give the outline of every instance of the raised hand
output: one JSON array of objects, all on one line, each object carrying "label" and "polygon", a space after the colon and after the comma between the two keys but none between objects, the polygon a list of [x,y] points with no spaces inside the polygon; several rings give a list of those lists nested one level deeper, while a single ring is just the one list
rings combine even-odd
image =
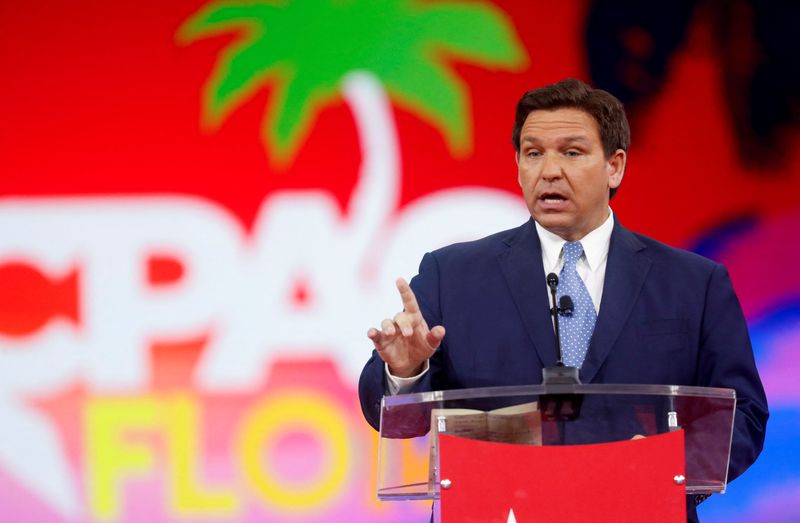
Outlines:
[{"label": "raised hand", "polygon": [[418,374],[423,368],[425,362],[435,351],[439,346],[445,334],[444,326],[434,326],[430,330],[422,315],[415,296],[409,284],[403,278],[397,278],[396,285],[402,300],[404,310],[395,315],[393,319],[383,319],[380,330],[373,328],[369,329],[367,336],[372,340],[376,350],[381,359],[388,364],[391,374],[398,377],[409,377]]}]

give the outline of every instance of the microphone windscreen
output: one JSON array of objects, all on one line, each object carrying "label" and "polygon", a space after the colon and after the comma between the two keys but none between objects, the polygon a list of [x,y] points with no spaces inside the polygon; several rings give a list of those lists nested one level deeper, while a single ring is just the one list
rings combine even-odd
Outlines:
[{"label": "microphone windscreen", "polygon": [[570,296],[564,294],[559,300],[559,308],[562,313],[567,314],[571,314],[574,309],[574,304]]},{"label": "microphone windscreen", "polygon": [[558,277],[555,273],[551,272],[546,276],[547,285],[552,288],[556,287],[558,284]]}]

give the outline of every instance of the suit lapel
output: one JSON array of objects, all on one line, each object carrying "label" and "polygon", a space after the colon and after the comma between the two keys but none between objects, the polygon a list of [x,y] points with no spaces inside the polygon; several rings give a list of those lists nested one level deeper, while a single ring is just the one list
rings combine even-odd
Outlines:
[{"label": "suit lapel", "polygon": [[527,332],[543,366],[549,366],[555,364],[555,337],[549,310],[549,305],[541,252],[541,247],[533,220],[532,219],[516,230],[516,234],[505,240],[510,249],[499,255],[498,259],[503,274]]},{"label": "suit lapel", "polygon": [[611,238],[602,295],[601,307],[586,359],[581,369],[581,382],[590,384],[604,362],[630,315],[647,276],[652,262],[644,253],[645,246],[629,231],[620,225],[616,218]]}]

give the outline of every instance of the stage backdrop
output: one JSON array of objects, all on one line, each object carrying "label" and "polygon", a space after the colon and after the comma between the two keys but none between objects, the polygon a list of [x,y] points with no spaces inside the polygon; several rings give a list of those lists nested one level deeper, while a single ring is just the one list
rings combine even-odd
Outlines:
[{"label": "stage backdrop", "polygon": [[[787,522],[800,520],[800,396],[796,376],[800,359],[800,246],[798,67],[795,55],[797,7],[744,2],[642,2],[623,9],[614,2],[345,0],[315,1],[27,1],[0,5],[0,418],[0,520],[11,522],[426,522],[430,506],[375,501],[376,437],[360,415],[356,393],[357,376],[372,348],[365,331],[401,306],[392,283],[397,276],[412,277],[421,256],[429,249],[519,225],[525,218],[510,140],[515,102],[525,90],[572,75],[619,94],[631,114],[633,138],[627,174],[612,208],[626,226],[726,263],[744,308],[772,410],[765,452],[750,472],[701,507],[704,522]],[[426,464],[425,450],[409,447],[403,475]]]}]

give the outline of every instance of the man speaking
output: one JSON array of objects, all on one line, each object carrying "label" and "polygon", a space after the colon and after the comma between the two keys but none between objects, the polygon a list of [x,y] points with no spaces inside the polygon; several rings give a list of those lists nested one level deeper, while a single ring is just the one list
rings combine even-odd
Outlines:
[{"label": "man speaking", "polygon": [[[568,320],[560,320],[564,364],[579,368],[581,383],[661,384],[735,388],[737,401],[728,480],[735,478],[753,463],[762,449],[768,412],[765,394],[756,369],[745,319],[724,266],[625,229],[608,206],[623,179],[631,136],[623,105],[613,96],[572,78],[525,93],[517,105],[513,134],[519,183],[532,218],[522,226],[470,242],[455,244],[426,254],[410,285],[400,278],[397,283],[404,310],[367,332],[375,348],[360,377],[359,393],[363,414],[377,430],[383,394],[540,383],[543,368],[555,365],[555,337],[548,300],[547,273],[560,275],[559,293],[571,296],[574,309]],[[694,506],[689,507],[689,519],[695,519]]]}]

